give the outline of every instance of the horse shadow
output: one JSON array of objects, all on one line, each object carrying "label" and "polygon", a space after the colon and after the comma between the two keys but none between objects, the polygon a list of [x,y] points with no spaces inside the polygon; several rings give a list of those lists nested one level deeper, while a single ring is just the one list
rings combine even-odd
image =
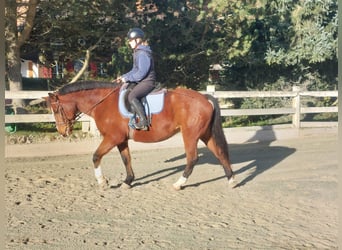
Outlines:
[{"label": "horse shadow", "polygon": [[[257,131],[250,139],[241,144],[229,144],[229,152],[232,165],[235,176],[239,179],[239,175],[243,177],[234,188],[237,188],[243,186],[252,181],[252,180],[266,171],[276,166],[280,162],[284,160],[296,151],[296,149],[282,146],[273,146],[271,143],[277,139],[273,130],[266,131],[262,129]],[[184,171],[185,164],[173,167],[159,170],[136,179],[134,186],[138,186],[147,184],[151,182],[158,181],[165,178]],[[217,165],[222,168],[217,158],[205,147],[198,148],[199,159],[195,167],[196,168],[200,166],[200,165],[209,164]],[[226,178],[222,169],[223,174],[222,176],[191,184],[186,185],[182,188],[194,187],[213,182]],[[166,163],[171,162],[175,162],[186,158],[185,153],[173,157],[164,161]],[[236,164],[241,167],[236,168]]]}]

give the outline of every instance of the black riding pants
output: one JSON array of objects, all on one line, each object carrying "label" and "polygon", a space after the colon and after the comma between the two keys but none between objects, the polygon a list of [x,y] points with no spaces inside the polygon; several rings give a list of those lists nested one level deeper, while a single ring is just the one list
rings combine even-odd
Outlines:
[{"label": "black riding pants", "polygon": [[137,98],[140,102],[142,100],[140,99],[148,95],[155,87],[155,86],[154,82],[150,81],[145,81],[147,82],[141,82],[136,84],[136,85],[131,91],[128,95],[128,99],[129,103],[131,103],[133,99]]}]

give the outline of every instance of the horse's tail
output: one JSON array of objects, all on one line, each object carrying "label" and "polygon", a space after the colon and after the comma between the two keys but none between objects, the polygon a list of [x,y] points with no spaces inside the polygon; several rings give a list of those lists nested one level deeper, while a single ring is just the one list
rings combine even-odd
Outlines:
[{"label": "horse's tail", "polygon": [[224,134],[222,124],[220,107],[218,102],[216,98],[211,95],[207,94],[205,94],[205,95],[209,102],[213,105],[214,111],[211,123],[211,128],[210,126],[212,136],[217,145],[223,150],[225,155],[228,155],[228,144]]}]

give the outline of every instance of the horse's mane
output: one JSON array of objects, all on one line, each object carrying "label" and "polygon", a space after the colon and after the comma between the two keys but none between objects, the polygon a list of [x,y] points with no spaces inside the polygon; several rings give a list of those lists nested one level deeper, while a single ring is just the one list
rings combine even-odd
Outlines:
[{"label": "horse's mane", "polygon": [[116,88],[122,85],[115,83],[111,82],[91,81],[78,81],[73,83],[65,85],[59,89],[58,88],[58,92],[60,95],[64,95],[69,93],[87,90],[90,90],[102,88]]}]

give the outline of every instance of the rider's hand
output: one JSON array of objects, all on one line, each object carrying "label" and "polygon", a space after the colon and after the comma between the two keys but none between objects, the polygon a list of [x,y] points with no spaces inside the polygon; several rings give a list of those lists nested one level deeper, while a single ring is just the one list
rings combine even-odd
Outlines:
[{"label": "rider's hand", "polygon": [[126,82],[125,79],[120,76],[121,77],[119,77],[112,81],[114,82],[121,83],[125,83]]},{"label": "rider's hand", "polygon": [[122,79],[123,78],[119,77],[115,79],[111,82],[117,83],[120,84],[118,83],[122,83]]}]

